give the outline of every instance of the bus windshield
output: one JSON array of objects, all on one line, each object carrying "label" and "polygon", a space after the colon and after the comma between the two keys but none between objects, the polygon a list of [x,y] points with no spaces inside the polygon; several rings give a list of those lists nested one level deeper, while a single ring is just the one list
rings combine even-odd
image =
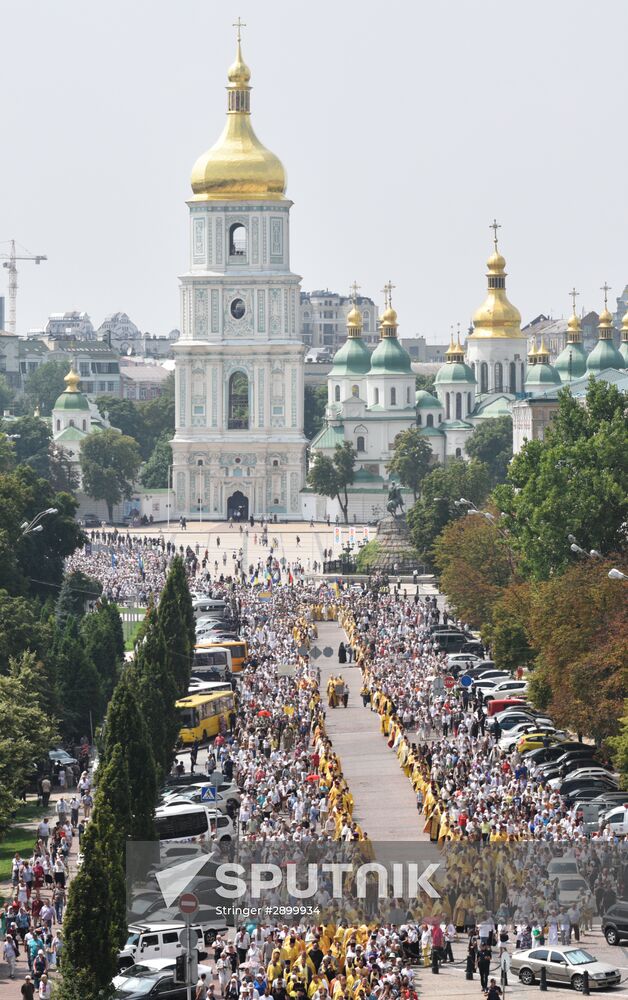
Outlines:
[{"label": "bus windshield", "polygon": [[193,728],[199,724],[199,714],[197,710],[193,708],[186,707],[186,708],[178,708],[179,720],[181,728]]}]

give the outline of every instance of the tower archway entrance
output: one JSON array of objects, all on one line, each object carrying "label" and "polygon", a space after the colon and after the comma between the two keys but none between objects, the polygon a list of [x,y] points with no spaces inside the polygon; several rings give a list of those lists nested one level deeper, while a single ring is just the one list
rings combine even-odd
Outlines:
[{"label": "tower archway entrance", "polygon": [[232,518],[237,521],[244,521],[248,519],[249,515],[249,499],[239,490],[230,495],[227,501],[227,518]]}]

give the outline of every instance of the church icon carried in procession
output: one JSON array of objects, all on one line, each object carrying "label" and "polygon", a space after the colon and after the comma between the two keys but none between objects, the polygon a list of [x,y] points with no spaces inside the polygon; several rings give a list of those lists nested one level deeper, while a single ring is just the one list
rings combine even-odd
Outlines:
[{"label": "church icon carried in procession", "polygon": [[[189,268],[181,280],[181,337],[175,345],[175,434],[172,444],[171,515],[215,519],[268,516],[286,521],[339,515],[338,501],[315,495],[306,485],[306,439],[304,435],[304,347],[299,326],[300,277],[290,270],[290,201],[286,196],[286,173],[279,159],[259,142],[250,121],[251,73],[243,58],[238,18],[236,59],[228,71],[226,124],[217,142],[194,165],[191,178]],[[526,400],[555,397],[559,388],[588,374],[603,375],[609,369],[625,369],[628,352],[628,326],[624,332],[626,351],[614,347],[612,317],[606,307],[600,317],[598,343],[587,358],[574,302],[566,347],[553,366],[544,341],[530,345],[521,327],[521,315],[506,295],[506,262],[498,246],[498,223],[493,221],[493,250],[487,262],[487,297],[476,313],[464,347],[453,335],[443,364],[436,374],[434,392],[418,391],[411,359],[398,335],[399,325],[390,282],[384,288],[385,309],[380,319],[380,341],[372,352],[363,339],[363,319],[358,306],[358,285],[352,287],[353,307],[347,315],[347,339],[335,354],[328,378],[328,397],[324,426],[309,444],[309,462],[324,454],[333,457],[335,446],[349,440],[357,453],[354,481],[348,490],[350,518],[364,521],[383,516],[392,479],[388,470],[398,433],[413,426],[429,441],[436,463],[467,457],[466,445],[475,428],[488,419],[511,414],[522,428],[528,416]]]}]

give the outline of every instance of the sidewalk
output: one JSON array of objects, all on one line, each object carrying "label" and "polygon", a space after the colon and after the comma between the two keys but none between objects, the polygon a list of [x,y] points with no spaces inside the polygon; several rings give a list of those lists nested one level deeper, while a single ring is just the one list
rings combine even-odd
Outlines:
[{"label": "sidewalk", "polygon": [[[20,992],[25,976],[29,972],[25,949],[21,946],[17,964],[15,981],[8,979],[8,969],[2,958],[2,947],[0,947],[0,1000],[13,1000],[20,997]],[[32,841],[31,854],[37,838],[36,833],[39,824],[44,817],[49,816],[52,826],[56,821],[55,805],[62,793],[61,789],[57,788],[52,794],[48,806],[39,809],[34,819],[24,824],[16,824],[17,828],[32,832],[33,837]],[[74,835],[68,862],[69,872],[68,885],[77,869],[78,845],[78,835]],[[0,897],[3,905],[15,898],[9,875],[9,880],[0,883]],[[42,899],[50,900],[50,891],[44,888],[41,892]],[[63,793],[66,798],[70,798],[74,789],[65,789]],[[28,804],[37,802],[37,796],[32,795],[27,798]],[[56,975],[53,971],[50,978],[53,983]],[[23,851],[20,856],[26,857],[31,855]],[[56,922],[53,926],[53,932],[57,927]]]}]

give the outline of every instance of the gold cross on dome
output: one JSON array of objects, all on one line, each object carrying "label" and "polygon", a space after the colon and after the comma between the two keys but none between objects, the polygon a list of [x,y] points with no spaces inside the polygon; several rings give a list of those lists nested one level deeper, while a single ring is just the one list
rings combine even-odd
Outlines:
[{"label": "gold cross on dome", "polygon": [[382,291],[383,291],[385,299],[385,307],[389,308],[392,304],[392,290],[397,287],[389,280],[385,285]]},{"label": "gold cross on dome", "polygon": [[360,287],[355,280],[350,287],[350,297],[354,303],[357,303],[358,295],[361,285]]},{"label": "gold cross on dome", "polygon": [[576,291],[575,287],[573,287],[569,294],[572,300],[573,310],[574,316],[576,313],[576,299],[579,295],[579,292]]},{"label": "gold cross on dome", "polygon": [[612,286],[609,286],[606,281],[605,283],[601,288],[601,289],[604,293],[604,304],[605,310],[607,307],[607,303],[608,291],[610,291]]},{"label": "gold cross on dome", "polygon": [[492,224],[488,227],[494,230],[494,234],[493,238],[495,250],[497,251],[498,241],[498,231],[500,227],[501,229],[501,224],[497,223],[496,219],[494,219]]},{"label": "gold cross on dome", "polygon": [[232,27],[236,27],[237,31],[237,41],[240,42],[241,40],[241,28],[247,26],[243,21],[242,23],[240,16],[238,16],[237,21],[233,23]]}]

